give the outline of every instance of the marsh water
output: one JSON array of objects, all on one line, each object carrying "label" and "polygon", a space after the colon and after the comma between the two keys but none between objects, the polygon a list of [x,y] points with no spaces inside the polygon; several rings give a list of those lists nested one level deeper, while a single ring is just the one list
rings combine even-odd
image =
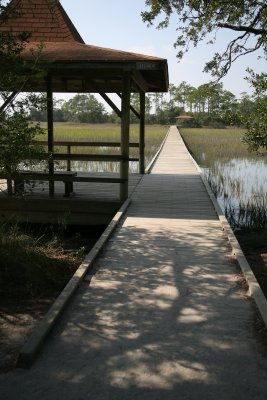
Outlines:
[{"label": "marsh water", "polygon": [[207,179],[223,211],[231,224],[233,228],[267,228],[267,158],[233,158],[229,160],[215,160],[210,168],[202,167],[203,172]]},{"label": "marsh water", "polygon": [[228,220],[234,230],[245,228],[254,229],[258,229],[267,228],[267,156],[257,154],[249,149],[244,140],[245,130],[240,128],[213,129],[203,128],[198,129],[187,129],[182,131],[182,136],[189,150],[201,168],[210,185],[212,190]]}]

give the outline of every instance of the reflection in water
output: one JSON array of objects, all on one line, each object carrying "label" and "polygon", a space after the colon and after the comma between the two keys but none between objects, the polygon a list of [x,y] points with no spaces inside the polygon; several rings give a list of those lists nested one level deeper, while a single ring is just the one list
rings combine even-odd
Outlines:
[{"label": "reflection in water", "polygon": [[265,159],[259,159],[236,158],[229,160],[218,160],[214,161],[211,168],[203,168],[203,171],[221,207],[233,228],[249,227],[252,228],[263,228],[267,226],[267,217],[266,213],[267,205],[267,165]]}]

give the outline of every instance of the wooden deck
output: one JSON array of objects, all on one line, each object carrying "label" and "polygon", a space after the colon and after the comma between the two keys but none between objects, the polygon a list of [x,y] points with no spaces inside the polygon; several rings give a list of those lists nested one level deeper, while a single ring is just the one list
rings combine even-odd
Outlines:
[{"label": "wooden deck", "polygon": [[[211,203],[207,198],[206,190],[192,161],[175,127],[170,130],[168,138],[150,174],[146,176],[135,174],[129,174],[129,195],[133,192],[139,182],[138,188],[133,198],[133,202],[128,215],[128,222],[137,217],[140,224],[142,217],[146,225],[148,217],[151,225],[155,224],[151,218],[160,218],[162,224],[169,224],[172,219],[181,225],[184,220],[186,225],[189,218],[195,225],[197,221],[208,220],[216,220],[216,215]],[[0,185],[0,220],[13,219],[24,222],[55,223],[91,225],[107,225],[121,206],[120,195],[120,187],[118,183],[74,182],[74,193],[69,197],[64,197],[64,182],[55,182],[55,198],[49,198],[49,187],[48,182],[36,183],[33,189],[28,191],[22,196],[7,197],[7,191]],[[119,174],[90,173],[90,176],[119,178]],[[78,176],[85,177],[87,173],[78,172]]]},{"label": "wooden deck", "polygon": [[167,219],[169,224],[172,219],[181,224],[183,220],[197,221],[208,220],[217,220],[217,215],[211,202],[197,170],[184,144],[175,127],[171,127],[168,138],[155,165],[154,166],[150,175],[144,176],[137,189],[133,198],[133,203],[127,215],[130,218],[137,217],[139,222],[140,217],[151,219],[158,218],[162,220]]},{"label": "wooden deck", "polygon": [[[0,220],[9,220],[13,218],[21,222],[52,223],[62,222],[67,224],[88,225],[107,225],[123,203],[119,200],[120,194],[119,184],[114,183],[80,182],[74,182],[74,193],[69,197],[64,197],[65,190],[63,182],[55,182],[55,194],[54,198],[49,198],[48,182],[36,183],[32,190],[28,187],[26,193],[22,196],[8,197],[5,185],[2,183],[0,187]],[[129,193],[131,194],[137,184],[141,180],[141,175],[137,174],[129,174]],[[100,173],[90,173],[90,177],[110,177],[116,178],[120,175],[116,173],[110,173],[106,174]],[[85,176],[89,174],[78,171],[78,176]]]},{"label": "wooden deck", "polygon": [[[220,221],[196,167],[175,127],[171,127],[167,139],[151,173],[143,177],[134,192],[131,203],[116,234],[110,242],[106,250],[99,262],[102,267],[106,264],[108,271],[114,275],[113,264],[119,264],[129,257],[135,267],[135,273],[140,272],[143,264],[152,256],[153,260],[157,260],[168,263],[168,258],[171,254],[172,264],[187,259],[191,261],[201,258],[201,263],[216,263],[225,260],[225,253],[229,245],[224,237]],[[122,245],[127,242],[127,246]]]}]

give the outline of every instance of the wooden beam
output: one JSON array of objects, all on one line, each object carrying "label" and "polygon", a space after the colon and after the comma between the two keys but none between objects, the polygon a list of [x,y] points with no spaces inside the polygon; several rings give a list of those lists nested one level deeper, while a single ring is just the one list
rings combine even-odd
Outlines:
[{"label": "wooden beam", "polygon": [[[90,141],[71,141],[65,140],[59,141],[61,140],[58,140],[54,141],[54,146],[59,146],[66,147],[70,146],[71,147],[114,147],[120,147],[120,142],[100,141],[102,142]],[[47,141],[45,140],[33,140],[32,143],[35,144],[43,145],[47,145]],[[129,145],[130,147],[137,148],[139,147],[139,143],[137,142],[131,142]],[[69,154],[71,153],[66,153]]]},{"label": "wooden beam", "polygon": [[2,114],[5,110],[6,108],[12,101],[18,93],[19,92],[15,91],[13,92],[9,95],[1,106],[0,109],[0,114]]},{"label": "wooden beam", "polygon": [[140,94],[140,112],[139,133],[139,173],[144,175],[145,171],[145,92],[141,91]]},{"label": "wooden beam", "polygon": [[98,92],[100,95],[107,103],[120,118],[121,118],[122,113],[121,112],[118,108],[113,102],[106,94],[107,93],[99,92]]},{"label": "wooden beam", "polygon": [[[133,161],[139,161],[139,157],[122,157],[119,153],[118,155],[114,154],[98,154],[76,153],[71,154],[65,153],[53,153],[52,156],[50,154],[46,154],[41,157],[40,156],[35,158],[35,159],[40,161],[43,160],[48,160],[52,158],[54,160],[60,160],[81,161],[104,161],[113,162],[128,161],[126,160]],[[4,175],[0,173],[0,177]]]},{"label": "wooden beam", "polygon": [[[53,99],[52,84],[52,80],[50,75],[48,75],[47,78],[47,118],[48,140],[48,153],[52,154],[54,149],[54,145],[53,118]],[[54,161],[52,157],[49,157],[48,165],[49,173],[52,177],[54,174]],[[50,181],[49,182],[49,197],[53,197],[55,192],[54,187],[54,181],[52,180]]]},{"label": "wooden beam", "polygon": [[140,72],[136,71],[134,71],[133,76],[133,80],[139,88],[140,89],[145,92],[149,91],[148,90],[148,86],[145,80],[142,76]]},{"label": "wooden beam", "polygon": [[125,159],[120,162],[120,178],[124,180],[120,185],[120,200],[123,201],[128,198],[128,189],[129,167],[129,142],[130,120],[130,104],[131,82],[131,75],[129,71],[125,71],[123,75],[122,84],[121,111],[122,109],[121,128],[121,156]]},{"label": "wooden beam", "polygon": [[[131,104],[130,106],[130,110],[135,114],[138,119],[140,119],[140,115]],[[121,98],[122,98],[122,95],[119,93],[116,94]]]},{"label": "wooden beam", "polygon": [[[119,155],[105,154],[97,154],[75,153],[71,154],[61,153],[54,153],[53,155],[53,159],[56,160],[62,160],[83,161],[107,161],[112,162],[127,161],[129,157],[122,157],[122,155],[118,154]],[[138,158],[132,158],[132,160],[138,160]]]}]

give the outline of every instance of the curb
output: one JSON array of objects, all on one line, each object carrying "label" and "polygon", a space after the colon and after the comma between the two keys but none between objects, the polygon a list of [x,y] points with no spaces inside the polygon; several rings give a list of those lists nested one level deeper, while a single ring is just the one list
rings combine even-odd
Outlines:
[{"label": "curb", "polygon": [[131,202],[129,197],[123,204],[119,210],[115,215],[101,236],[87,255],[63,290],[32,334],[20,352],[17,363],[17,367],[24,368],[28,368],[32,365],[46,338],[65,309],[70,300],[83,280],[91,265],[118,224]]},{"label": "curb", "polygon": [[[249,295],[253,298],[255,302],[263,322],[267,329],[267,301],[253,272],[237,240],[235,235],[219,205],[206,179],[203,175],[201,169],[187,149],[188,152],[193,162],[197,169],[200,173],[200,176],[205,187],[212,202],[222,226],[227,236],[232,249],[232,253],[235,257],[242,272],[247,282],[249,289]],[[181,133],[178,131],[179,135]],[[183,140],[182,136],[180,135],[182,139]]]}]

